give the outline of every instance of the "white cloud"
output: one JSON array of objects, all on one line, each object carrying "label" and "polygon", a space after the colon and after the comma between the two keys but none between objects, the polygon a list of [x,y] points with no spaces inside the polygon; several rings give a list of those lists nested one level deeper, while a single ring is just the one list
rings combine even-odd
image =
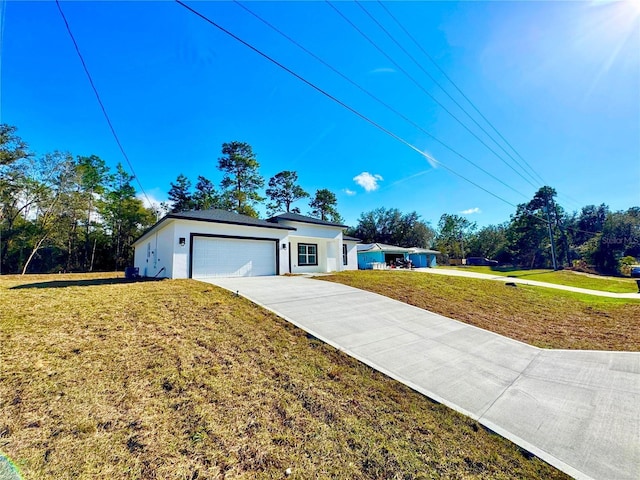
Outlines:
[{"label": "white cloud", "polygon": [[356,195],[356,192],[347,188],[346,188],[343,190],[345,194],[349,196],[353,196]]},{"label": "white cloud", "polygon": [[365,171],[354,177],[353,180],[366,191],[369,192],[377,190],[379,187],[378,182],[383,180],[382,176],[378,174],[371,174]]},{"label": "white cloud", "polygon": [[460,213],[464,215],[469,215],[479,213],[477,214],[481,213],[481,212],[480,208],[476,207],[461,211]]},{"label": "white cloud", "polygon": [[153,208],[157,210],[161,210],[161,203],[167,200],[161,200],[155,197],[152,192],[147,192],[146,197],[142,192],[138,192],[135,197],[141,200],[146,208]]}]

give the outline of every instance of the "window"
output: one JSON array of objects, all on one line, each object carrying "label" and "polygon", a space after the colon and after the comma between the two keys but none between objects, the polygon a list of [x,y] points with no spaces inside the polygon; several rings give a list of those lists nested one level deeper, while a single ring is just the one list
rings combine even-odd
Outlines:
[{"label": "window", "polygon": [[343,265],[347,265],[348,264],[347,245],[343,243],[342,247]]},{"label": "window", "polygon": [[298,266],[311,265],[318,265],[317,254],[317,244],[298,244]]}]

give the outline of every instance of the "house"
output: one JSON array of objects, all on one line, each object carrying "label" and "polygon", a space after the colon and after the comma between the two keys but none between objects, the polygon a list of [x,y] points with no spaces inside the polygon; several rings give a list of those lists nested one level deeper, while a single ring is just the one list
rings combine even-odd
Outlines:
[{"label": "house", "polygon": [[286,213],[264,220],[219,209],[169,213],[134,242],[134,265],[142,276],[172,278],[200,278],[275,275],[290,273],[315,273],[357,269],[357,259],[356,246],[359,240],[342,234],[346,226],[292,213]]},{"label": "house", "polygon": [[384,268],[397,260],[411,260],[413,267],[436,267],[436,256],[439,252],[434,250],[424,249],[415,247],[409,248],[401,247],[379,243],[357,245],[358,265],[358,269],[373,269]]}]

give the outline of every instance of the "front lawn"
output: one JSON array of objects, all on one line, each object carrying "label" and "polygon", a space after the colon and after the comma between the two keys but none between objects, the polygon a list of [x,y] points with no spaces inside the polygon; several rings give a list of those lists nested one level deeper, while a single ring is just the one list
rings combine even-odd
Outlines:
[{"label": "front lawn", "polygon": [[319,277],[323,280],[333,281],[381,294],[494,332],[533,345],[545,348],[613,350],[640,351],[640,302],[636,300],[622,300],[584,295],[560,290],[520,285],[512,288],[500,282],[461,277],[437,275],[408,271],[370,271],[344,271],[336,275]]},{"label": "front lawn", "polygon": [[499,436],[487,432],[474,421],[436,403],[318,341],[273,314],[232,293],[191,280],[130,283],[101,276],[57,275],[0,278],[0,449],[18,464],[26,479],[149,479],[284,478],[289,467],[293,479],[328,478],[345,479],[442,478],[543,479],[568,477]]},{"label": "front lawn", "polygon": [[461,266],[459,267],[443,267],[463,271],[468,271],[488,274],[496,276],[504,276],[544,282],[588,289],[604,291],[616,293],[633,293],[639,291],[635,279],[600,276],[567,270],[561,270],[555,271],[548,269],[536,269],[526,270],[503,267],[475,266]]}]

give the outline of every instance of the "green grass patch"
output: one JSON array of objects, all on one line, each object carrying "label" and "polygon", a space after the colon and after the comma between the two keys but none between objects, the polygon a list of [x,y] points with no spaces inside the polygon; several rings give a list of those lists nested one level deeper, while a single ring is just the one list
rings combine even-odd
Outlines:
[{"label": "green grass patch", "polygon": [[207,284],[187,280],[127,283],[98,276],[59,275],[51,276],[0,277],[0,447],[20,468],[27,479],[147,479],[284,478],[287,467],[292,469],[291,478],[383,479],[422,478],[568,478],[558,471],[497,435],[489,434],[474,421],[434,402],[307,335],[273,314],[240,297]]},{"label": "green grass patch", "polygon": [[462,266],[460,267],[445,267],[462,271],[466,271],[489,274],[496,276],[504,276],[544,282],[588,289],[617,293],[633,293],[638,291],[637,282],[633,279],[628,278],[608,277],[567,270],[554,271],[549,269],[536,269],[526,270],[503,267],[475,266]]},{"label": "green grass patch", "polygon": [[636,301],[593,296],[553,289],[521,285],[510,287],[501,282],[407,271],[350,271],[320,278],[375,292],[526,343],[544,348],[609,350],[620,351],[640,351],[640,302]]}]

